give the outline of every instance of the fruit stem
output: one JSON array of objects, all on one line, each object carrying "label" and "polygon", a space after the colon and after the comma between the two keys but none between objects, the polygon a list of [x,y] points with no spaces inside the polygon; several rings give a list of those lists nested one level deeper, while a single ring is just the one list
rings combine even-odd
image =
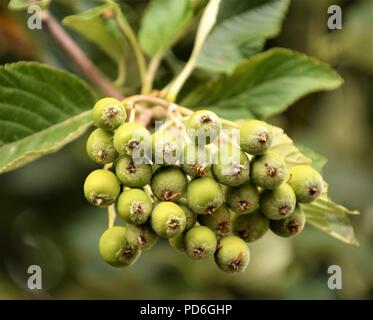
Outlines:
[{"label": "fruit stem", "polygon": [[112,228],[114,225],[116,217],[116,212],[115,207],[116,206],[112,205],[108,207],[108,228]]},{"label": "fruit stem", "polygon": [[114,97],[118,99],[123,99],[123,94],[112,85],[110,81],[94,64],[83,51],[75,42],[54,17],[48,10],[44,10],[42,16],[42,20],[48,29],[51,35],[55,40],[66,52],[70,56],[72,60],[80,69],[86,77],[88,79],[93,83],[106,95]]},{"label": "fruit stem", "polygon": [[130,110],[129,122],[135,122],[136,110],[136,106],[134,102],[129,102]]}]

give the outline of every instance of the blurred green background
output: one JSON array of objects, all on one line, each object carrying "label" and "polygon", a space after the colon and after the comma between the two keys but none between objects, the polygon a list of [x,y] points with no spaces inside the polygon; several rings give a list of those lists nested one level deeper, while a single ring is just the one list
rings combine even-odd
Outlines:
[{"label": "blurred green background", "polygon": [[[86,299],[274,299],[373,299],[373,150],[372,145],[373,129],[373,1],[293,0],[283,26],[281,35],[267,43],[267,47],[280,46],[301,51],[331,64],[346,81],[342,87],[332,92],[314,94],[303,98],[281,115],[269,120],[280,126],[297,142],[309,146],[329,159],[323,173],[330,186],[330,195],[337,202],[360,211],[361,215],[352,219],[361,248],[348,246],[308,226],[302,234],[294,239],[282,239],[269,233],[262,239],[250,245],[252,259],[246,273],[231,275],[219,271],[212,261],[193,261],[171,249],[166,241],[161,241],[149,252],[145,252],[133,268],[115,269],[100,261],[97,246],[98,238],[107,226],[106,211],[89,206],[83,196],[82,189],[84,178],[93,168],[85,153],[85,136],[57,152],[15,171],[0,176],[0,299]],[[24,60],[38,60],[78,73],[67,57],[43,31],[30,31],[26,29],[25,14],[10,12],[6,8],[8,1],[0,1],[0,64]],[[102,52],[74,34],[75,38],[93,60],[110,76],[115,77],[115,67]],[[55,1],[51,9],[58,18],[94,6],[94,1]],[[326,26],[327,9],[330,4],[339,4],[343,11],[343,30],[329,31]],[[43,272],[43,290],[27,290],[27,267],[32,264],[40,265]],[[341,266],[343,273],[343,289],[332,291],[327,288],[327,267],[335,264]],[[147,1],[121,1],[132,24],[136,26]],[[185,38],[175,49],[175,59],[185,59],[191,51],[192,38]]]}]

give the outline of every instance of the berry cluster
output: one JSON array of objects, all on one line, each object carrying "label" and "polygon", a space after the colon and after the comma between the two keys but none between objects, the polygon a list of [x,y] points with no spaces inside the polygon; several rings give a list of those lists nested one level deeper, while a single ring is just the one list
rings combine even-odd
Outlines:
[{"label": "berry cluster", "polygon": [[[178,136],[169,130],[159,130],[152,134],[144,127],[132,121],[126,122],[126,108],[118,99],[104,98],[97,102],[93,109],[93,120],[97,128],[90,135],[87,142],[87,153],[94,162],[106,166],[90,173],[84,183],[84,195],[90,203],[101,207],[116,206],[116,212],[125,221],[125,226],[110,226],[102,235],[99,242],[100,255],[108,263],[114,266],[127,266],[134,263],[142,251],[150,248],[157,242],[158,237],[167,238],[171,246],[194,259],[214,258],[218,267],[227,272],[237,272],[245,270],[249,262],[250,254],[247,244],[260,238],[270,229],[279,236],[288,237],[300,234],[305,224],[305,216],[299,204],[313,202],[322,192],[323,180],[319,173],[309,166],[298,165],[288,168],[283,158],[270,149],[274,139],[272,126],[262,121],[252,120],[244,122],[239,129],[239,142],[229,141],[225,150],[222,143],[221,120],[215,113],[205,110],[197,111],[185,119],[185,135]],[[137,161],[141,158],[148,161]],[[114,171],[110,170],[112,163]]]}]

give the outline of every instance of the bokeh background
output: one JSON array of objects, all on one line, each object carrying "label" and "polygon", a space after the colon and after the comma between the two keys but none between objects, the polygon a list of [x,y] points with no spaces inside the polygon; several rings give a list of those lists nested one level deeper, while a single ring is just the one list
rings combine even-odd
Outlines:
[{"label": "bokeh background", "polygon": [[[282,239],[269,233],[262,239],[251,245],[252,260],[246,272],[238,275],[228,275],[218,270],[212,261],[195,262],[170,248],[167,241],[161,241],[149,252],[145,252],[133,268],[115,269],[100,261],[97,246],[98,238],[107,225],[106,211],[89,206],[82,195],[83,179],[93,168],[85,153],[85,136],[58,151],[16,171],[0,175],[0,299],[109,299],[335,299],[373,299],[373,150],[372,145],[373,129],[373,2],[369,0],[293,0],[283,26],[281,35],[267,43],[267,47],[280,46],[299,50],[331,64],[346,81],[341,88],[332,92],[312,94],[300,100],[283,114],[269,120],[282,127],[296,142],[309,146],[329,159],[323,173],[330,186],[330,195],[337,202],[360,211],[361,215],[352,218],[357,238],[361,244],[359,248],[348,246],[307,225],[301,236],[291,239]],[[25,14],[7,11],[7,1],[0,0],[0,64],[24,60],[38,60],[80,74],[48,35],[43,31],[30,31],[26,29]],[[95,46],[72,34],[93,60],[109,75],[115,76],[115,66]],[[95,6],[94,1],[56,1],[51,8],[58,18]],[[31,291],[26,288],[27,267],[32,264],[41,265],[43,272],[43,291]],[[343,11],[343,30],[330,31],[326,28],[327,8],[331,4],[339,4]],[[343,271],[343,290],[330,291],[327,286],[327,267],[334,264],[341,266]],[[134,26],[138,25],[139,16],[148,1],[120,1]],[[175,49],[174,61],[186,59],[191,51],[192,39],[187,37]]]}]

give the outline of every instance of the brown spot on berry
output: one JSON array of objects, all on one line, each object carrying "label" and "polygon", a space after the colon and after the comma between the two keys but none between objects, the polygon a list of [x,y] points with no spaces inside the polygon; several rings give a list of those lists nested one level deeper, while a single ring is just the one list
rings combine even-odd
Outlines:
[{"label": "brown spot on berry", "polygon": [[224,221],[222,222],[217,225],[216,232],[219,236],[223,236],[230,232],[230,230],[229,223],[226,221]]},{"label": "brown spot on berry", "polygon": [[288,228],[291,232],[295,234],[299,233],[300,229],[300,224],[293,220],[291,220],[288,224]]},{"label": "brown spot on berry", "polygon": [[193,251],[193,255],[197,257],[202,257],[204,254],[204,249],[200,247],[196,247],[198,248],[194,248]]},{"label": "brown spot on berry", "polygon": [[250,208],[251,204],[252,203],[246,200],[241,200],[238,202],[238,206],[241,211],[245,211]]},{"label": "brown spot on berry", "polygon": [[288,205],[284,205],[279,207],[279,211],[280,215],[287,215],[291,209]]},{"label": "brown spot on berry", "polygon": [[131,162],[127,165],[126,169],[127,173],[136,173],[137,169],[136,171],[136,166],[133,161],[129,161]]},{"label": "brown spot on berry", "polygon": [[262,143],[266,143],[268,139],[268,134],[265,132],[263,132],[259,134],[258,138],[258,142]]},{"label": "brown spot on berry", "polygon": [[202,115],[201,118],[201,123],[203,124],[207,124],[212,122],[212,119],[207,115]]},{"label": "brown spot on berry", "polygon": [[275,177],[277,174],[277,170],[276,168],[271,166],[266,163],[265,166],[267,175],[269,175],[271,177]]}]

